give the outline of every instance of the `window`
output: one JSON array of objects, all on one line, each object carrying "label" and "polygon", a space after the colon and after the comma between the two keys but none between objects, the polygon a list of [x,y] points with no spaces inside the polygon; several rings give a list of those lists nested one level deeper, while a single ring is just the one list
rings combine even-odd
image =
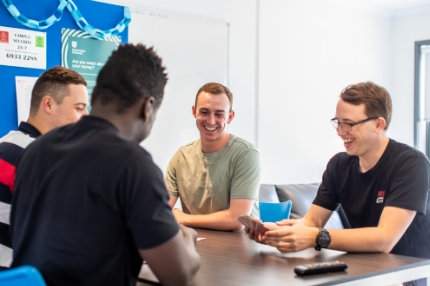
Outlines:
[{"label": "window", "polygon": [[416,148],[423,152],[430,158],[430,40],[425,41],[419,41],[415,42],[415,70],[414,93],[414,144]]}]

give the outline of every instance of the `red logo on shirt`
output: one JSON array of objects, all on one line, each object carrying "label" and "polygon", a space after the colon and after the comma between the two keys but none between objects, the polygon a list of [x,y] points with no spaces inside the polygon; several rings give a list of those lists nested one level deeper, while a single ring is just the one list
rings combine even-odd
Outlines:
[{"label": "red logo on shirt", "polygon": [[384,202],[385,192],[384,190],[380,190],[377,192],[377,196],[376,203],[378,204],[382,204]]}]

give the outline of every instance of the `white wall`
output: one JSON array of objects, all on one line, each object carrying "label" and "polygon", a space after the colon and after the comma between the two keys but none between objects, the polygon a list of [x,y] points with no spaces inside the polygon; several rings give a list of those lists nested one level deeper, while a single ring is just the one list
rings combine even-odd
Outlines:
[{"label": "white wall", "polygon": [[393,138],[413,146],[414,140],[413,129],[414,123],[414,46],[416,41],[426,40],[430,40],[430,6],[429,7],[413,9],[397,13],[393,17],[392,26],[393,30],[392,47],[393,51],[392,88],[391,92],[393,100],[393,109],[394,115],[390,129],[390,133]]},{"label": "white wall", "polygon": [[145,148],[150,151],[156,164],[165,168],[177,150],[179,146],[186,145],[200,136],[195,124],[195,119],[192,115],[191,106],[194,102],[197,88],[208,82],[219,82],[228,85],[229,57],[229,23],[221,20],[175,12],[168,12],[145,8],[140,11],[134,7],[131,12],[132,21],[129,26],[128,33],[128,41],[132,43],[143,43],[148,46],[153,46],[162,58],[163,65],[167,67],[168,81],[165,90],[164,99],[149,137],[140,144]]},{"label": "white wall", "polygon": [[149,6],[221,19],[230,23],[230,86],[235,96],[236,116],[230,127],[230,131],[254,143],[258,143],[263,168],[262,183],[319,182],[327,161],[338,151],[343,151],[342,143],[330,125],[329,119],[333,117],[339,92],[347,85],[361,81],[371,80],[387,88],[392,95],[394,107],[393,118],[388,135],[396,140],[413,145],[413,83],[414,41],[430,39],[430,10],[421,8],[402,12],[391,15],[359,6],[361,1],[327,0],[182,0],[108,0]]},{"label": "white wall", "polygon": [[[228,129],[232,133],[256,144],[257,132],[255,127],[257,118],[256,103],[256,32],[257,21],[256,14],[256,0],[218,0],[214,1],[206,0],[106,0],[102,2],[115,3],[132,7],[137,7],[142,11],[147,7],[149,11],[155,8],[162,10],[176,12],[203,17],[218,19],[230,23],[229,36],[229,87],[234,96],[233,108],[237,114]],[[160,155],[154,152],[148,147],[149,152],[153,155],[155,162],[159,164],[161,169],[165,171],[167,164]],[[190,100],[186,115],[192,117],[191,112],[191,107],[194,102]],[[167,120],[169,119],[158,117],[163,116],[163,112],[159,112],[157,120]],[[196,85],[192,95],[193,99],[195,94],[200,87]],[[178,140],[177,147],[184,143],[180,140]],[[171,136],[169,140],[174,141],[176,136]],[[214,45],[213,49],[219,48]],[[163,141],[158,143],[162,145]],[[214,54],[210,52],[207,54]]]},{"label": "white wall", "polygon": [[342,143],[328,120],[334,116],[335,107],[340,91],[349,84],[361,81],[372,80],[389,88],[390,54],[390,33],[389,18],[383,15],[329,1],[313,0],[294,1],[290,0],[265,0],[260,2],[259,105],[260,120],[259,125],[259,148],[262,160],[263,172],[262,182],[282,183],[299,182],[319,182],[329,158],[339,151],[343,151]]}]

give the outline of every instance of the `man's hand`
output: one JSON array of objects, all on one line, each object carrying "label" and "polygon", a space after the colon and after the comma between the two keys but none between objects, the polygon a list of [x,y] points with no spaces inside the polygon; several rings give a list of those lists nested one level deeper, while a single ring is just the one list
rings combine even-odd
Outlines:
[{"label": "man's hand", "polygon": [[267,231],[279,229],[280,227],[282,227],[275,223],[269,222],[262,223],[262,222],[256,219],[255,218],[256,223],[255,223],[254,227],[251,227],[245,226],[245,232],[248,234],[249,238],[254,240],[259,243],[264,243],[262,239],[262,238]]},{"label": "man's hand", "polygon": [[317,227],[309,226],[305,225],[301,220],[285,220],[276,223],[279,228],[274,230],[267,231],[261,239],[264,244],[270,245],[275,247],[282,252],[293,252],[302,250],[311,247],[315,246],[316,240],[319,230]]},{"label": "man's hand", "polygon": [[195,245],[197,238],[197,233],[193,228],[187,227],[181,224],[178,225],[180,226],[184,239],[184,240],[187,244],[191,244],[192,243]]},{"label": "man's hand", "polygon": [[177,208],[174,208],[173,210],[173,214],[175,218],[179,225],[180,224],[185,224],[185,221],[187,214],[185,213],[181,210]]}]

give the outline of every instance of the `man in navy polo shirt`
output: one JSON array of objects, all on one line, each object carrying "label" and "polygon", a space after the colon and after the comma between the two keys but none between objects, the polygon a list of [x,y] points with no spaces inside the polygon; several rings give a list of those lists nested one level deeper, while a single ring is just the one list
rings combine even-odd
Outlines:
[{"label": "man in navy polo shirt", "polygon": [[11,264],[12,254],[9,230],[9,217],[11,206],[11,200],[15,182],[15,169],[17,161],[23,150],[29,144],[38,136],[47,132],[56,127],[75,122],[82,116],[87,114],[88,96],[85,79],[76,72],[60,66],[57,66],[46,71],[39,77],[34,86],[32,91],[30,113],[26,122],[21,122],[17,130],[11,131],[6,135],[0,139],[0,267],[7,267]]}]

